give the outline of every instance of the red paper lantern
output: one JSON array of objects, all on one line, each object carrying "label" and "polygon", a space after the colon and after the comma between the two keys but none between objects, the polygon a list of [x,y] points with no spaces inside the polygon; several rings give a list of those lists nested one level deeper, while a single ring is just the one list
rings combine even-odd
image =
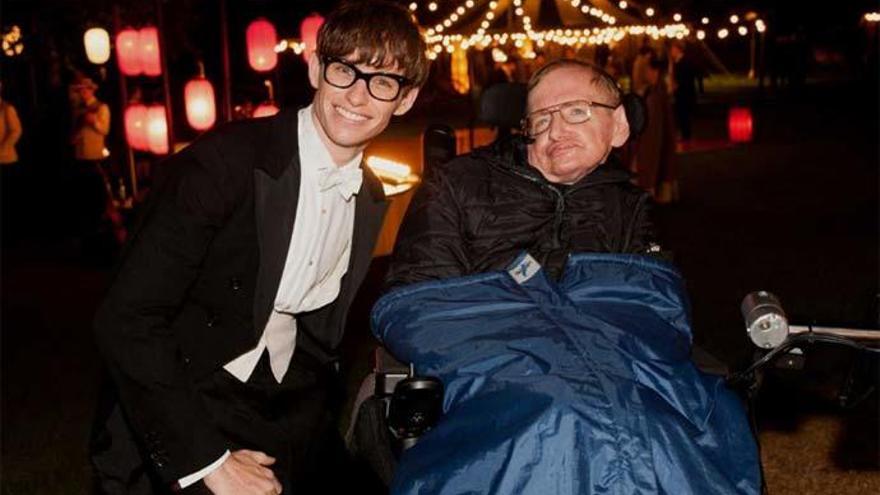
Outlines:
[{"label": "red paper lantern", "polygon": [[753,128],[753,120],[750,108],[740,107],[735,107],[730,109],[728,119],[728,124],[729,138],[731,142],[740,143],[750,142],[752,140]]},{"label": "red paper lantern", "polygon": [[279,108],[272,103],[268,102],[259,105],[254,111],[252,115],[253,118],[259,118],[273,116],[279,112]]},{"label": "red paper lantern", "polygon": [[249,64],[255,71],[264,72],[272,70],[277,65],[277,54],[274,49],[277,43],[277,35],[274,26],[267,20],[262,17],[253,21],[247,28],[246,35],[248,58]]},{"label": "red paper lantern", "polygon": [[213,87],[211,82],[203,76],[198,76],[187,83],[185,87],[185,103],[187,120],[191,127],[197,130],[206,130],[213,126],[216,120],[215,95]]},{"label": "red paper lantern", "polygon": [[157,76],[161,75],[161,65],[158,32],[158,28],[151,26],[142,28],[139,32],[139,50],[142,70],[146,76]]},{"label": "red paper lantern", "polygon": [[148,108],[147,119],[147,136],[149,151],[155,154],[165,154],[169,151],[166,115],[164,106],[160,105],[153,105]]},{"label": "red paper lantern", "polygon": [[133,104],[126,108],[124,117],[126,138],[129,145],[133,149],[143,151],[149,150],[147,135],[147,107],[142,104]]},{"label": "red paper lantern", "polygon": [[313,13],[304,19],[300,26],[300,35],[302,42],[306,45],[302,55],[307,62],[309,57],[316,49],[317,45],[317,35],[320,28],[324,22],[324,18],[320,14]]},{"label": "red paper lantern", "polygon": [[139,34],[137,30],[129,28],[119,32],[116,37],[116,52],[118,65],[121,72],[127,76],[135,76],[141,74],[142,70],[139,45],[140,46]]}]

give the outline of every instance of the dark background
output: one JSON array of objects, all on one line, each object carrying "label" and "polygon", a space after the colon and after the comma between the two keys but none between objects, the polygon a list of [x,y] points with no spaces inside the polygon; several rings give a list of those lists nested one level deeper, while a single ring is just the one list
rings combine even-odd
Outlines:
[{"label": "dark background", "polygon": [[[802,84],[764,87],[737,83],[708,85],[695,114],[695,139],[706,145],[677,155],[682,193],[680,203],[658,208],[656,220],[687,281],[697,342],[736,369],[753,357],[738,310],[743,295],[761,289],[777,293],[794,323],[880,328],[878,301],[878,167],[880,156],[876,25],[870,31],[858,22],[863,13],[878,9],[877,2],[841,2],[827,7],[795,1],[738,2],[716,1],[658,2],[662,13],[720,16],[751,4],[768,23],[767,60],[773,63],[773,47],[796,39],[806,59]],[[69,213],[78,198],[67,186],[69,120],[66,89],[75,68],[86,69],[102,86],[100,94],[114,112],[112,149],[122,149],[117,74],[111,58],[105,79],[85,61],[81,34],[95,23],[112,30],[112,6],[119,5],[123,23],[139,26],[153,19],[154,1],[2,1],[0,25],[19,24],[26,35],[24,56],[2,59],[3,96],[17,106],[26,132],[18,146],[22,161],[13,181],[3,176],[0,355],[2,403],[0,489],[4,494],[89,493],[91,473],[85,454],[95,401],[103,374],[91,337],[90,320],[112,271],[116,249],[113,244],[85,253],[70,228]],[[856,353],[825,348],[810,349],[804,372],[776,372],[769,376],[760,411],[764,465],[772,493],[872,493],[880,491],[880,437],[876,393],[851,410],[839,406],[838,393],[851,364],[858,363],[869,383],[880,381],[875,366]],[[172,95],[178,95],[201,59],[216,88],[220,70],[217,2],[206,0],[164,1]],[[281,37],[297,37],[300,19],[312,12],[326,13],[335,2],[228,0],[234,101],[265,99],[262,79],[248,68],[244,53],[244,29],[252,19],[262,14],[274,22]],[[418,134],[431,120],[464,125],[473,111],[467,98],[452,97],[430,84],[412,114],[394,124],[387,135],[417,145]],[[350,393],[369,370],[369,354],[374,343],[365,322],[387,259],[378,258],[356,306],[344,346]],[[290,53],[281,56],[273,77],[280,106],[295,106],[310,100],[302,59]],[[752,143],[730,146],[725,142],[727,110],[733,105],[752,108],[756,133]],[[727,44],[710,40],[709,45],[731,72],[742,75],[748,68],[747,41],[733,38]],[[161,99],[159,80],[139,78],[128,82],[143,88],[146,99]],[[182,100],[175,96],[176,127],[186,140],[195,136],[182,119]]]}]

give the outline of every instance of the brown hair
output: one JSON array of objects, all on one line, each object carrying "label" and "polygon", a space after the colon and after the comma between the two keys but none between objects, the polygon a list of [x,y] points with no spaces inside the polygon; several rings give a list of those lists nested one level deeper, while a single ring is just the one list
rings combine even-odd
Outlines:
[{"label": "brown hair", "polygon": [[527,87],[530,93],[540,82],[544,77],[554,70],[571,67],[584,69],[590,72],[594,76],[588,81],[603,90],[614,100],[608,103],[616,106],[622,102],[622,93],[613,77],[601,68],[589,62],[568,58],[561,58],[552,61],[543,66],[530,77]]},{"label": "brown hair", "polygon": [[426,44],[411,14],[405,7],[385,1],[371,0],[373,1],[346,1],[330,13],[318,33],[317,51],[320,55],[342,58],[357,52],[357,58],[353,62],[366,64],[377,68],[396,63],[398,68],[403,69],[403,75],[412,81],[415,86],[421,86],[427,78],[430,64],[426,55]]}]

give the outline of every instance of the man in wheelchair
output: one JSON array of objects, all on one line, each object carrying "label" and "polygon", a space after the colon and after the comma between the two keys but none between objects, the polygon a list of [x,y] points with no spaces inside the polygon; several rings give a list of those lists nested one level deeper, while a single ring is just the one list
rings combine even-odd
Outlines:
[{"label": "man in wheelchair", "polygon": [[[386,281],[390,291],[378,301],[372,312],[373,331],[396,358],[412,363],[419,374],[435,377],[443,384],[442,419],[399,459],[391,486],[391,493],[573,493],[758,493],[760,485],[758,454],[741,404],[720,378],[701,374],[690,361],[691,339],[687,301],[680,275],[671,265],[650,255],[658,253],[648,215],[648,195],[635,187],[611,151],[628,140],[630,129],[619,88],[601,69],[577,60],[563,59],[547,64],[530,79],[522,131],[427,172],[404,221]],[[439,394],[436,387],[425,385],[422,397]]]},{"label": "man in wheelchair", "polygon": [[643,253],[652,248],[653,236],[648,214],[648,196],[630,183],[631,177],[611,152],[627,140],[630,131],[620,92],[613,79],[600,69],[576,60],[557,60],[537,71],[528,84],[527,111],[521,134],[502,139],[425,173],[428,178],[416,193],[401,228],[387,280],[389,287],[503,269],[525,249],[554,276],[559,275],[570,252]]}]

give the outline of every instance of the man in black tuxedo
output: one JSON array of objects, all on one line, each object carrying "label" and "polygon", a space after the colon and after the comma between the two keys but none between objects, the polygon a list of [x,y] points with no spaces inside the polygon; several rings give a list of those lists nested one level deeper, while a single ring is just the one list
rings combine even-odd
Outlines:
[{"label": "man in black tuxedo", "polygon": [[[92,452],[103,490],[114,492],[182,490],[229,494],[312,492],[332,486],[324,453],[335,428],[331,405],[337,347],[341,339],[348,308],[365,275],[387,205],[379,181],[361,162],[365,146],[386,128],[392,115],[402,115],[411,107],[428,73],[425,45],[408,12],[396,4],[376,1],[344,4],[328,16],[318,35],[317,51],[309,61],[309,81],[316,91],[312,104],[302,110],[222,126],[166,161],[165,176],[154,190],[95,323],[97,340],[118,392],[120,408],[103,421]],[[149,485],[143,472],[158,481]]]}]

